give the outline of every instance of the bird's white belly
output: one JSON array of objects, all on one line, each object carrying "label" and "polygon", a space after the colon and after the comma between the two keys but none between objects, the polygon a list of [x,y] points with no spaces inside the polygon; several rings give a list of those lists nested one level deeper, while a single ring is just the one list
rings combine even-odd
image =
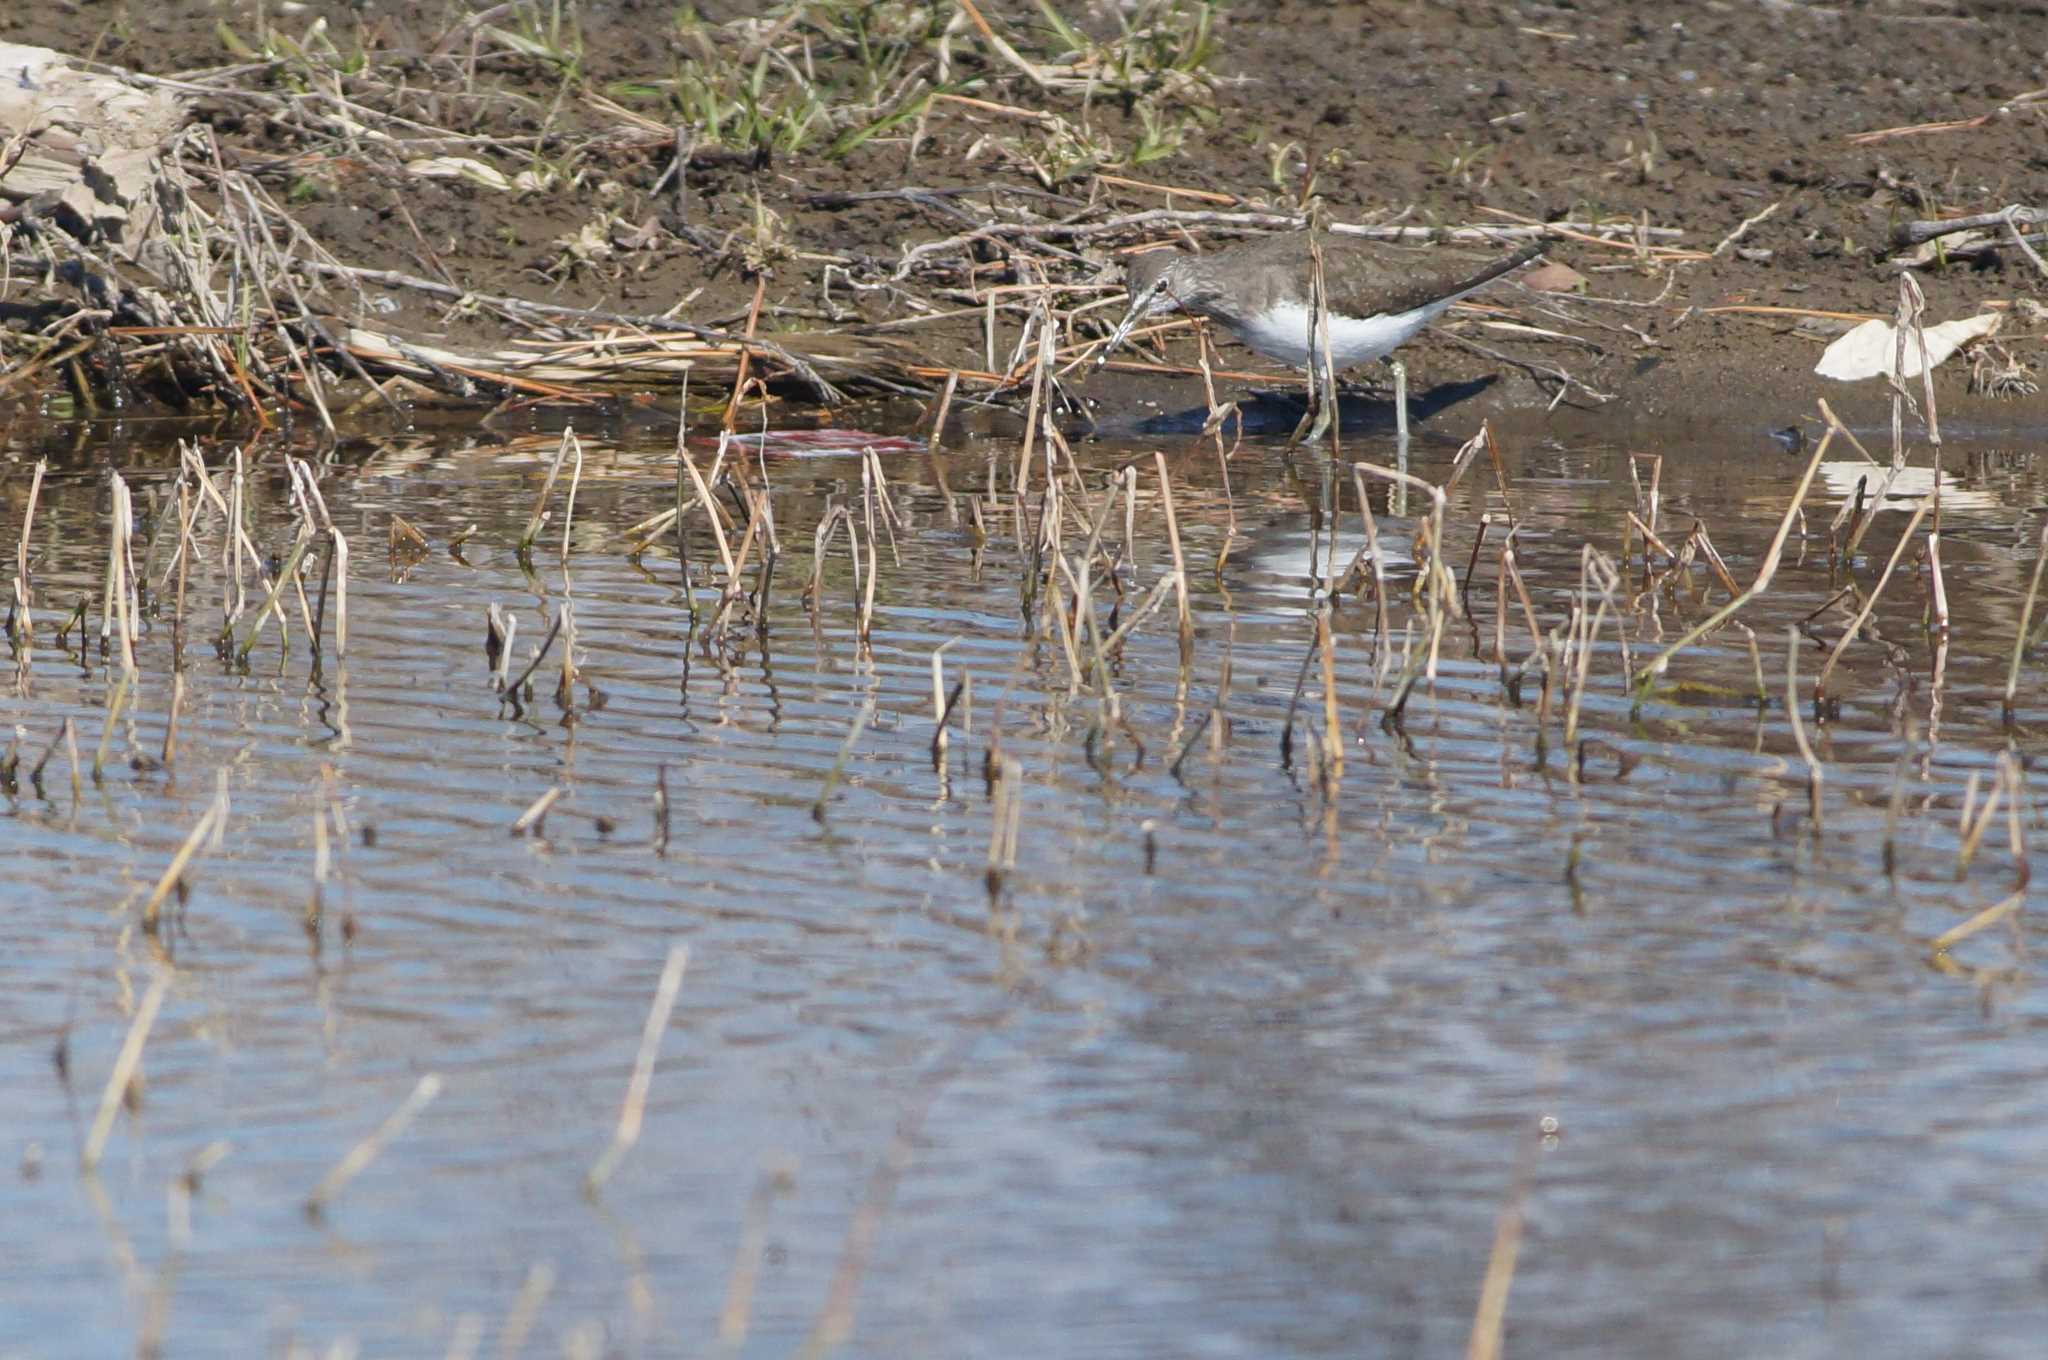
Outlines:
[{"label": "bird's white belly", "polygon": [[[1383,357],[1408,341],[1449,308],[1450,299],[1405,312],[1362,319],[1329,316],[1328,325],[1333,367],[1340,370]],[[1308,364],[1310,308],[1299,304],[1285,304],[1242,323],[1241,339],[1252,348],[1289,366],[1304,367]]]}]

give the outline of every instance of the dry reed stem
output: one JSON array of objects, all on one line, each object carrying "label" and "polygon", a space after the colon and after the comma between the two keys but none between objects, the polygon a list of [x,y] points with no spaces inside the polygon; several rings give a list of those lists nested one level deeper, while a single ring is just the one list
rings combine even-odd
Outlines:
[{"label": "dry reed stem", "polygon": [[1024,435],[1020,445],[1012,489],[1020,495],[1028,489],[1034,441],[1038,436],[1042,408],[1047,404],[1046,387],[1052,368],[1056,335],[1050,316],[1049,305],[1042,296],[1033,311],[1030,326],[1035,327],[1038,340],[1037,357],[1031,367],[1032,382],[1026,410]]},{"label": "dry reed stem", "polygon": [[96,748],[91,770],[95,784],[101,782],[104,765],[109,754],[116,724],[126,708],[136,681],[135,674],[124,670],[117,678],[110,696],[99,742]]},{"label": "dry reed stem", "polygon": [[1795,625],[1787,628],[1788,644],[1785,696],[1788,717],[1796,744],[1808,768],[1809,813],[1815,835],[1822,830],[1822,791],[1824,772],[1808,740],[1800,713],[1796,689],[1797,679],[1797,659],[1801,635]]},{"label": "dry reed stem", "polygon": [[1117,655],[1125,641],[1145,619],[1158,610],[1169,590],[1185,592],[1185,585],[1176,571],[1158,579],[1139,605],[1126,616],[1115,630],[1101,644],[1100,651],[1106,657]]},{"label": "dry reed stem", "polygon": [[733,1267],[719,1321],[718,1342],[723,1354],[735,1356],[747,1338],[760,1269],[766,1253],[768,1215],[775,1195],[787,1190],[794,1182],[794,1163],[780,1161],[764,1166],[749,1197],[743,1216],[740,1241],[735,1251]]},{"label": "dry reed stem", "polygon": [[[700,474],[693,459],[682,445],[679,433],[677,454],[696,491],[697,503],[704,506],[712,527],[727,582],[736,581],[738,574],[715,502],[705,478]],[[722,433],[713,476],[723,462],[729,436]],[[679,505],[678,534],[683,532]]]},{"label": "dry reed stem", "polygon": [[190,489],[181,473],[178,484],[179,502],[179,541],[176,556],[177,579],[174,604],[172,638],[172,665],[175,673],[182,675],[184,667],[184,627],[189,565],[197,548],[193,535],[194,525],[204,502],[193,503]]},{"label": "dry reed stem", "polygon": [[961,375],[958,369],[949,371],[938,401],[928,436],[928,448],[936,451],[941,445],[944,426]]},{"label": "dry reed stem", "polygon": [[186,686],[184,672],[173,671],[171,700],[168,707],[165,731],[160,751],[160,762],[167,768],[172,764],[175,756],[177,728],[182,709]]},{"label": "dry reed stem", "polygon": [[645,1022],[635,1062],[612,1142],[587,1172],[584,1183],[585,1193],[594,1196],[599,1193],[625,1156],[637,1142],[643,1126],[645,1108],[662,1037],[666,1032],[688,960],[688,946],[679,942],[671,947]]},{"label": "dry reed stem", "polygon": [[132,501],[127,483],[118,473],[110,474],[112,510],[112,530],[103,599],[100,636],[104,646],[110,627],[119,635],[119,652],[124,677],[133,677],[137,670],[132,643],[139,635],[139,613],[134,602],[132,559],[128,545],[134,531]]},{"label": "dry reed stem", "polygon": [[[517,703],[527,681],[536,671],[548,654],[558,634],[562,631],[568,607],[566,602],[557,611],[548,631],[528,664],[517,679],[499,690],[500,700]],[[508,632],[504,653],[509,654],[510,646],[510,636]],[[508,614],[508,624],[512,620]]]},{"label": "dry reed stem", "polygon": [[[1566,711],[1563,739],[1567,748],[1575,745],[1580,710],[1589,675],[1592,651],[1600,630],[1614,602],[1614,592],[1619,584],[1619,575],[1611,563],[1589,543],[1582,546],[1579,600],[1575,618],[1580,629],[1575,652],[1575,664],[1568,682],[1570,689]],[[1594,586],[1601,592],[1597,608],[1592,607],[1591,590]],[[1626,676],[1626,637],[1622,641]]]},{"label": "dry reed stem", "polygon": [[1825,703],[1829,679],[1839,659],[1860,634],[1876,605],[1920,523],[1931,507],[1932,497],[1922,500],[1899,539],[1887,564],[1856,615],[1830,652],[1816,681],[1814,698],[1817,705]]},{"label": "dry reed stem", "polygon": [[974,1032],[953,1043],[921,1083],[898,1122],[895,1133],[869,1179],[862,1201],[853,1215],[825,1301],[812,1328],[797,1352],[798,1360],[821,1360],[844,1344],[852,1336],[860,1287],[881,1227],[932,1106],[948,1081],[959,1071],[980,1033]]},{"label": "dry reed stem", "polygon": [[501,693],[506,689],[505,681],[517,628],[517,618],[493,601],[487,605],[485,650],[493,689]]},{"label": "dry reed stem", "polygon": [[573,705],[573,689],[577,674],[575,663],[576,637],[572,602],[564,600],[558,612],[558,621],[563,633],[559,661],[559,675],[555,698],[559,706],[566,709]]},{"label": "dry reed stem", "polygon": [[[1999,788],[2010,788],[2006,799],[2009,845],[2016,867],[2016,888],[2010,895],[1940,935],[1932,942],[1931,951],[1938,960],[1956,944],[2017,914],[2025,904],[2031,879],[2031,870],[2025,844],[2021,807],[2025,797],[2025,776],[2012,752],[2001,752],[1992,799],[1996,799]],[[1988,810],[1981,820],[1988,824]]]},{"label": "dry reed stem", "polygon": [[1936,522],[1927,537],[1926,553],[1929,581],[1929,626],[1936,635],[1945,635],[1949,629],[1950,615],[1940,555],[1940,508],[1939,475],[1931,496]]},{"label": "dry reed stem", "polygon": [[2008,726],[2013,722],[2020,671],[2030,632],[2032,616],[2038,597],[2044,566],[2048,566],[2048,517],[2044,517],[2037,541],[2036,556],[2012,649],[2003,696],[2002,709],[2003,720]]},{"label": "dry reed stem", "polygon": [[[1752,662],[1755,687],[1755,702],[1760,710],[1768,708],[1769,698],[1768,689],[1762,666],[1760,652],[1754,631],[1738,621],[1731,625],[1743,635]],[[1624,665],[1628,664],[1625,658]]]},{"label": "dry reed stem", "polygon": [[1632,511],[1625,514],[1626,522],[1630,529],[1642,535],[1645,547],[1645,566],[1648,567],[1648,550],[1653,548],[1665,555],[1669,563],[1676,564],[1680,561],[1679,554],[1660,538],[1647,522]]},{"label": "dry reed stem", "polygon": [[826,820],[826,808],[833,793],[843,774],[858,741],[876,711],[876,701],[873,694],[865,696],[862,704],[810,810],[813,820],[822,825]]},{"label": "dry reed stem", "polygon": [[666,774],[666,763],[658,765],[653,798],[653,850],[658,855],[665,855],[670,836],[670,799]]},{"label": "dry reed stem", "polygon": [[1687,542],[1697,545],[1700,554],[1706,561],[1711,570],[1731,597],[1741,593],[1729,569],[1708,534],[1703,522],[1696,522]]},{"label": "dry reed stem", "polygon": [[1525,1208],[1534,1171],[1534,1145],[1521,1159],[1507,1196],[1498,1214],[1487,1267],[1482,1279],[1471,1330],[1468,1337],[1467,1360],[1499,1360],[1502,1355],[1505,1317],[1524,1229]]},{"label": "dry reed stem", "polygon": [[[309,526],[302,525],[278,576],[271,586],[263,603],[250,626],[247,636],[236,648],[236,660],[246,662],[258,640],[265,623],[278,609],[280,597],[287,585],[296,581],[299,566],[314,537]],[[279,613],[280,632],[284,632],[284,617]]]},{"label": "dry reed stem", "polygon": [[[565,427],[555,457],[550,466],[542,487],[536,498],[533,509],[517,543],[517,552],[523,558],[528,556],[548,518],[547,502],[565,461],[575,448],[580,471],[580,446],[576,443],[572,428]],[[568,551],[565,525],[564,554]]]},{"label": "dry reed stem", "polygon": [[1159,481],[1174,567],[1173,581],[1176,593],[1181,664],[1183,671],[1191,664],[1194,639],[1192,615],[1187,589],[1186,562],[1182,547],[1176,511],[1164,452],[1155,451],[1154,458]]},{"label": "dry reed stem", "polygon": [[1796,517],[1833,437],[1833,426],[1819,440],[1769,547],[1755,579],[1747,589],[1704,621],[1694,626],[1639,671],[1635,682],[1639,699],[1678,653],[1737,614],[1751,601],[1767,589],[1781,561],[1784,546]]},{"label": "dry reed stem", "polygon": [[1429,496],[1430,509],[1417,534],[1417,558],[1425,573],[1419,585],[1425,589],[1426,620],[1429,628],[1427,657],[1419,666],[1412,652],[1405,658],[1403,672],[1382,721],[1398,724],[1414,684],[1420,679],[1436,680],[1441,643],[1447,616],[1457,611],[1456,583],[1444,565],[1441,547],[1446,499],[1440,487],[1406,472],[1362,461],[1352,463],[1354,477],[1361,474],[1389,482],[1397,488],[1412,487]]},{"label": "dry reed stem", "polygon": [[437,1074],[430,1073],[421,1077],[412,1092],[373,1132],[358,1143],[335,1164],[309,1195],[303,1206],[309,1216],[319,1218],[344,1188],[375,1160],[382,1152],[443,1089],[443,1079]]},{"label": "dry reed stem", "polygon": [[1999,924],[2012,917],[2024,906],[2027,894],[2024,888],[1979,912],[1936,937],[1930,944],[1930,952],[1938,957],[1951,951],[1954,946],[1982,931]]},{"label": "dry reed stem", "polygon": [[13,584],[14,606],[11,619],[14,640],[18,645],[32,640],[33,630],[31,609],[32,585],[29,569],[29,548],[40,490],[47,470],[47,459],[38,459],[33,471],[16,552],[16,572]]},{"label": "dry reed stem", "polygon": [[94,1120],[81,1153],[81,1169],[87,1176],[94,1172],[101,1159],[115,1119],[141,1058],[144,1047],[171,981],[171,975],[167,972],[157,975],[142,997],[104,1087]]},{"label": "dry reed stem", "polygon": [[157,930],[161,905],[203,845],[216,849],[229,811],[227,768],[223,767],[216,771],[216,794],[172,858],[144,904],[142,911],[143,928],[151,933]]},{"label": "dry reed stem", "polygon": [[522,836],[530,831],[537,835],[541,834],[545,816],[566,791],[560,786],[552,786],[539,797],[515,820],[510,829],[512,836]]},{"label": "dry reed stem", "polygon": [[1330,609],[1327,603],[1317,613],[1317,649],[1320,655],[1323,696],[1324,736],[1321,767],[1326,792],[1334,793],[1336,783],[1341,780],[1344,766],[1343,754],[1345,739],[1340,717],[1336,684],[1335,649],[1330,623]]},{"label": "dry reed stem", "polygon": [[[752,349],[742,347],[740,352],[728,401],[722,419],[721,430],[729,434],[735,430],[738,413],[748,382]],[[756,333],[760,312],[764,300],[767,277],[764,273],[757,276],[755,292],[749,307],[744,337],[750,342]]]}]

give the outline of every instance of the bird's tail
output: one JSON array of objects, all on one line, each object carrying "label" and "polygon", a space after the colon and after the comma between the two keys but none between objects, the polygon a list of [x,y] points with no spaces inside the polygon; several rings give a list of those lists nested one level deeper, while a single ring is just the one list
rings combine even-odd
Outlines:
[{"label": "bird's tail", "polygon": [[1453,301],[1464,297],[1500,277],[1541,256],[1545,247],[1541,242],[1533,242],[1510,255],[1490,263],[1469,278],[1457,284],[1445,301]]}]

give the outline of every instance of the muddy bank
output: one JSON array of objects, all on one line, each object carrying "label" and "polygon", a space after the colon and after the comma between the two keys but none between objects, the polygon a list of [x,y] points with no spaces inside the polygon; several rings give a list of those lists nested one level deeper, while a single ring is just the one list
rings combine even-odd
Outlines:
[{"label": "muddy bank", "polygon": [[[1655,236],[1560,234],[1551,253],[1585,277],[1582,296],[1548,299],[1503,286],[1447,328],[1410,351],[1419,387],[1497,377],[1470,409],[1499,414],[1551,406],[1563,370],[1581,385],[1565,401],[1645,420],[1740,409],[1774,421],[1812,408],[1814,358],[1849,316],[1890,314],[1897,302],[1896,228],[2044,199],[2042,5],[1808,7],[1658,3],[1595,13],[1562,6],[1339,5],[1072,7],[1062,32],[1029,6],[705,7],[686,17],[625,3],[583,6],[555,19],[522,9],[461,17],[313,5],[284,21],[192,3],[0,18],[0,38],[37,42],[175,80],[230,171],[260,183],[316,247],[368,275],[302,277],[320,315],[459,356],[595,330],[514,302],[776,336],[859,333],[886,344],[903,386],[935,388],[945,369],[1006,373],[1042,292],[1076,352],[1114,316],[1118,251],[1145,240],[1221,241],[1237,230],[1199,221],[1121,220],[1153,211],[1292,214],[1313,196],[1336,221],[1405,228],[1553,222],[1638,225]],[[2036,266],[1995,229],[1946,241],[1952,259],[1919,270],[1936,321],[2034,295]],[[1099,419],[1139,419],[1149,401],[1196,400],[1184,378],[1075,373]],[[2033,424],[2036,401],[1973,396],[1960,361],[1942,374],[1945,410],[1984,423]],[[552,394],[478,380],[467,391],[415,363],[405,400],[552,401]],[[2037,362],[2042,324],[2022,305],[1998,338],[2018,365]],[[1158,357],[1186,365],[1194,349],[1182,341]],[[1232,347],[1226,361],[1256,371],[1264,362]]]}]

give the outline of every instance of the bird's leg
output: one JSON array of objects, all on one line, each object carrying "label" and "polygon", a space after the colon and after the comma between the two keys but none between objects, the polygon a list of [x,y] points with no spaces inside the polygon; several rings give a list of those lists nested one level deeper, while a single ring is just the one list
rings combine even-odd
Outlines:
[{"label": "bird's leg", "polygon": [[1334,403],[1326,399],[1316,402],[1313,423],[1306,434],[1306,442],[1311,445],[1319,444],[1328,433],[1334,423]]},{"label": "bird's leg", "polygon": [[1390,355],[1385,359],[1394,380],[1394,401],[1398,444],[1404,457],[1409,439],[1409,429],[1407,405],[1407,376],[1405,364],[1396,357]]},{"label": "bird's leg", "polygon": [[1289,448],[1304,442],[1312,445],[1319,443],[1329,431],[1336,415],[1337,399],[1335,384],[1319,349],[1311,353],[1307,367],[1307,406],[1289,441]]}]

